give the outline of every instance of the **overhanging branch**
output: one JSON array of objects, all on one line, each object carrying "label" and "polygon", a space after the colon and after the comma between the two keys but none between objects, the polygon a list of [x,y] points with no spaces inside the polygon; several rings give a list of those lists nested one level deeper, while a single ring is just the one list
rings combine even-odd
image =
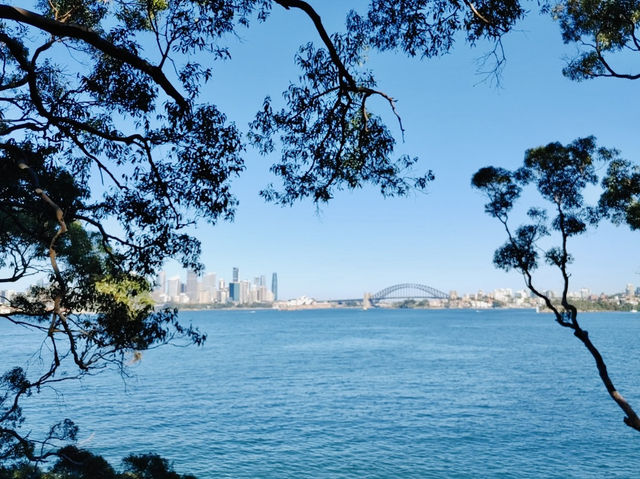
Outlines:
[{"label": "overhanging branch", "polygon": [[0,4],[0,18],[11,20],[34,27],[58,37],[80,40],[92,46],[102,52],[114,58],[122,61],[148,75],[171,97],[176,101],[181,108],[188,109],[189,105],[187,101],[177,90],[165,75],[161,68],[153,65],[126,49],[117,46],[106,40],[90,29],[80,25],[63,23],[43,16],[25,9],[13,6]]}]

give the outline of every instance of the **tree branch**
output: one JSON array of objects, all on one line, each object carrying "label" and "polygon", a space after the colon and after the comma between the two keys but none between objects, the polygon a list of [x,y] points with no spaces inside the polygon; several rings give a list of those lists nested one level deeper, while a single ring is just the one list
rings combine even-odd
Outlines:
[{"label": "tree branch", "polygon": [[286,9],[297,8],[305,12],[313,22],[316,29],[327,49],[333,62],[338,69],[341,77],[345,80],[350,88],[355,89],[357,86],[356,82],[340,58],[337,51],[324,26],[320,17],[310,4],[301,0],[275,0],[275,2]]},{"label": "tree branch", "polygon": [[8,5],[0,5],[0,18],[16,21],[23,24],[27,24],[49,33],[55,36],[80,40],[92,46],[102,52],[114,58],[122,61],[148,75],[183,109],[188,109],[189,105],[187,101],[177,90],[165,75],[161,68],[154,66],[147,61],[132,53],[128,50],[117,46],[101,37],[90,29],[80,25],[63,23],[43,16],[25,9]]}]

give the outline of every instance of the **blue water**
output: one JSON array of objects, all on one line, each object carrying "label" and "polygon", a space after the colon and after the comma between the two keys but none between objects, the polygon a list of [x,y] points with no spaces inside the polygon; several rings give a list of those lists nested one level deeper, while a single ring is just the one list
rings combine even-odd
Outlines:
[{"label": "blue water", "polygon": [[[47,391],[30,399],[26,410],[34,430],[47,421],[67,416],[81,426],[80,444],[117,462],[126,454],[154,451],[172,460],[178,472],[196,474],[200,479],[217,478],[565,478],[640,477],[640,434],[623,425],[623,414],[605,392],[589,354],[570,333],[553,322],[551,316],[527,311],[326,310],[293,312],[261,311],[181,312],[182,322],[192,322],[210,335],[203,348],[166,347],[144,353],[143,360],[132,367],[133,377],[124,382],[117,373],[107,373],[63,386],[55,393]],[[640,316],[628,313],[582,314],[582,322],[604,355],[616,386],[635,407],[640,409]],[[29,335],[2,324],[0,331],[2,366],[34,346]]]}]

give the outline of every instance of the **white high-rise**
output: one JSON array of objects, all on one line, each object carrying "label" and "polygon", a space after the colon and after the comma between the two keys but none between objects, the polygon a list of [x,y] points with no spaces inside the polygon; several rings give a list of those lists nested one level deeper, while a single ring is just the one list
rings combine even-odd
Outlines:
[{"label": "white high-rise", "polygon": [[181,281],[179,276],[171,277],[167,282],[167,295],[170,301],[179,302],[180,298],[181,288]]},{"label": "white high-rise", "polygon": [[216,291],[216,273],[206,273],[203,278],[199,288],[199,295],[200,303],[204,304],[216,302],[217,298]]}]

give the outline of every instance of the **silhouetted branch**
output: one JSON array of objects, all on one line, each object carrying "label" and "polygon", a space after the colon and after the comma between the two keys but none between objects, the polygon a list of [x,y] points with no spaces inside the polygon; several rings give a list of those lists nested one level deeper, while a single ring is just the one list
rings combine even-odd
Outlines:
[{"label": "silhouetted branch", "polygon": [[188,103],[167,78],[159,67],[155,67],[145,60],[139,57],[128,50],[117,46],[104,39],[93,31],[80,25],[63,23],[43,16],[22,8],[6,5],[0,5],[0,18],[11,20],[30,25],[58,37],[75,39],[80,40],[92,46],[106,54],[130,65],[151,77],[167,94],[173,98],[182,109],[188,109]]},{"label": "silhouetted branch", "polygon": [[[405,132],[401,118],[397,111],[394,98],[383,92],[366,87],[359,86],[340,57],[335,45],[325,29],[321,18],[311,5],[304,1],[300,0],[275,0],[275,2],[287,9],[294,8],[298,8],[307,14],[314,24],[316,29],[328,51],[332,62],[338,70],[339,74],[339,89],[356,93],[363,94],[363,98],[361,104],[363,119],[369,119],[366,110],[366,101],[369,96],[374,95],[380,96],[386,100],[390,106],[399,124],[403,140]],[[366,120],[363,128],[367,128]],[[323,95],[332,90],[329,90],[321,95]]]}]

